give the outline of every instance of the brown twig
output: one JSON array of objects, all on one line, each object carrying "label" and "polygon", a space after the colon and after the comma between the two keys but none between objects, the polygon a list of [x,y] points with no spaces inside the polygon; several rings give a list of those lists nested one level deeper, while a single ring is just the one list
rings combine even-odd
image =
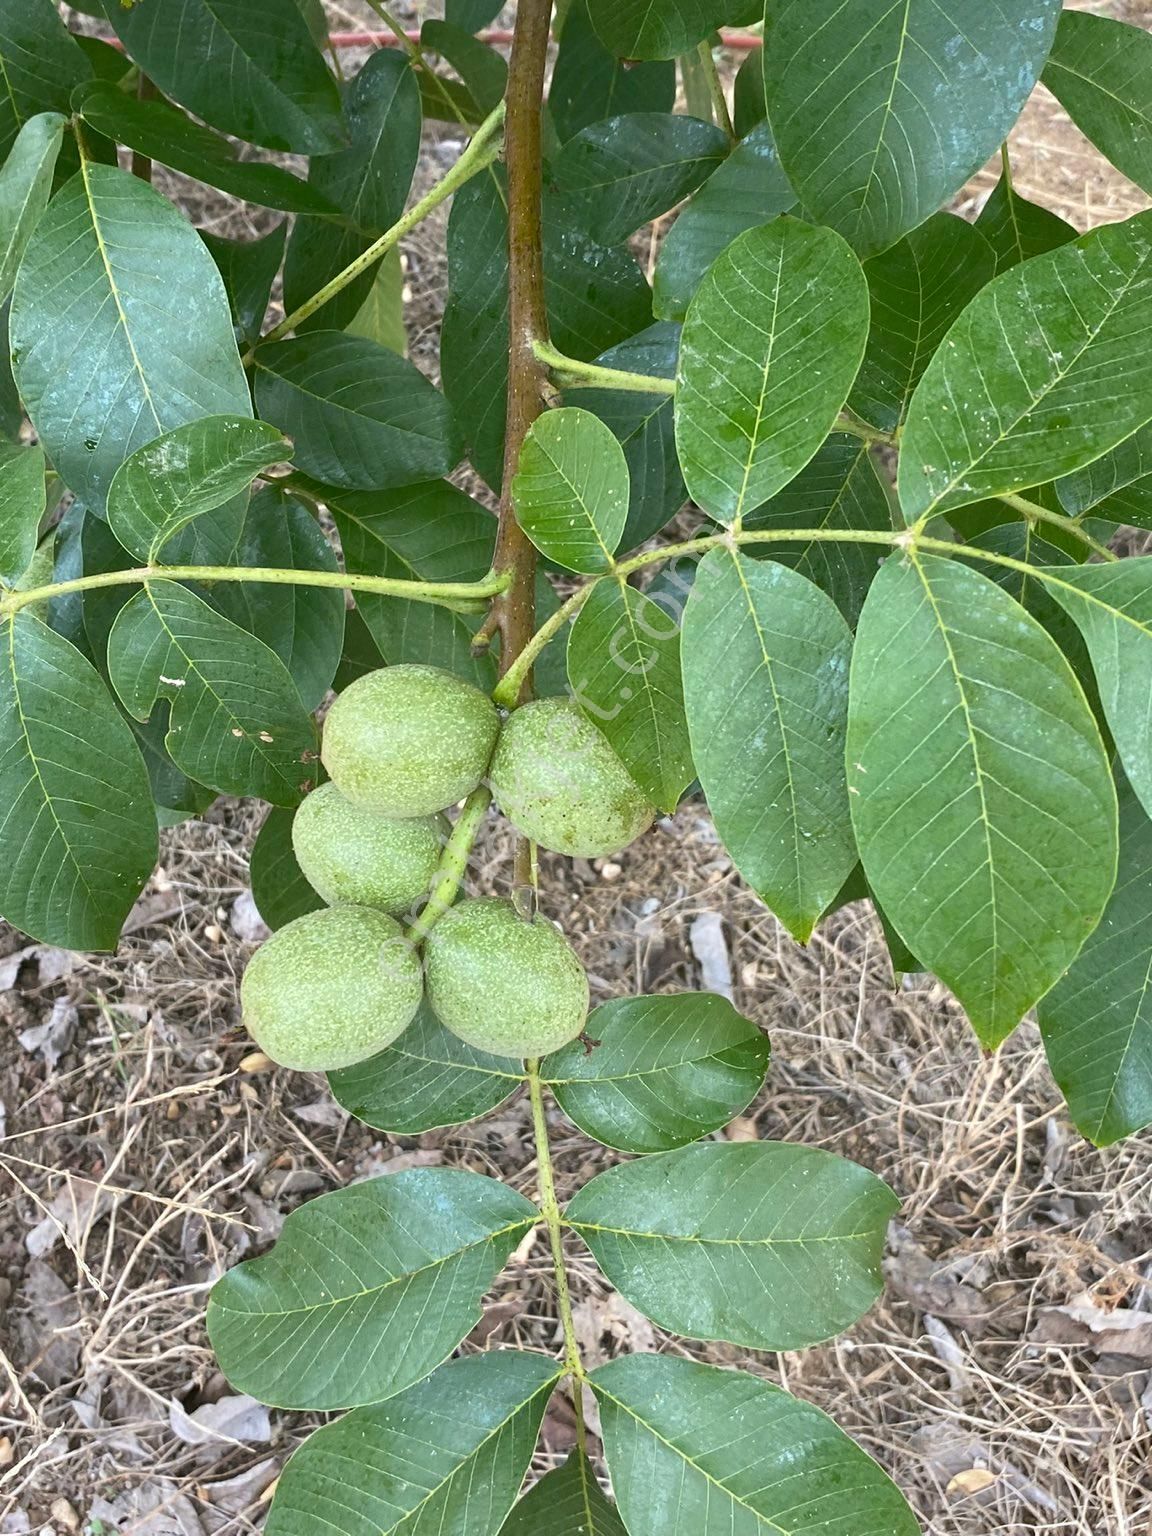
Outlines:
[{"label": "brown twig", "polygon": [[[520,0],[509,66],[505,136],[508,192],[509,248],[509,369],[503,482],[494,570],[513,574],[511,583],[494,603],[495,626],[500,638],[500,668],[505,672],[532,636],[535,626],[535,549],[518,524],[511,498],[511,485],[526,434],[545,407],[546,372],[534,353],[535,343],[547,341],[542,252],[540,119],[551,13],[551,0]],[[526,675],[518,698],[530,696],[531,679]]]}]

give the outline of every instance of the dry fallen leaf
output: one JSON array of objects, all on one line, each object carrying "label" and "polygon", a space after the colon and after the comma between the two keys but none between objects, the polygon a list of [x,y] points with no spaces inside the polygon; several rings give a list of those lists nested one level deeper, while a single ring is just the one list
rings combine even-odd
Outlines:
[{"label": "dry fallen leaf", "polygon": [[946,1493],[949,1497],[969,1497],[984,1491],[994,1485],[998,1480],[997,1475],[987,1468],[973,1467],[955,1474],[947,1484]]}]

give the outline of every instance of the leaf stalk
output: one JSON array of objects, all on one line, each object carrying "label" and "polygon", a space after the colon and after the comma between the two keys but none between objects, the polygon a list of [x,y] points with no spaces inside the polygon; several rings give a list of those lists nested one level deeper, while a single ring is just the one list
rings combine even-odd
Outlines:
[{"label": "leaf stalk", "polygon": [[[310,298],[289,314],[263,337],[257,346],[281,339],[315,313],[386,254],[466,182],[497,159],[502,149],[502,131],[505,109],[502,101],[485,119],[454,166],[388,230]],[[245,367],[253,361],[257,347],[252,347],[243,358]]]}]

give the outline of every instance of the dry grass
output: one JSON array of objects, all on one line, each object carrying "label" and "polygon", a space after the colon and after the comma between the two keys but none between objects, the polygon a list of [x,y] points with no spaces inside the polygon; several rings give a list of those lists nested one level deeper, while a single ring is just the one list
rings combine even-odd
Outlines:
[{"label": "dry grass", "polygon": [[[942,988],[892,985],[881,936],[863,909],[839,914],[801,951],[741,885],[701,810],[688,806],[613,864],[543,862],[543,903],[572,933],[590,971],[595,997],[699,987],[730,975],[736,1003],[770,1031],[775,1061],[765,1094],[726,1135],[803,1140],[847,1154],[887,1177],[904,1201],[883,1302],[848,1335],[817,1351],[751,1360],[719,1347],[691,1353],[763,1372],[834,1414],[907,1488],[930,1536],[1146,1536],[1152,1525],[1150,1348],[1139,1358],[1102,1351],[1054,1310],[1087,1295],[1102,1309],[1152,1309],[1149,1137],[1097,1153],[1072,1132],[1029,1026],[992,1057],[982,1054]],[[255,939],[245,889],[255,812],[224,800],[202,821],[165,835],[164,859],[115,958],[30,953],[0,1003],[11,1043],[0,1068],[7,1131],[0,1157],[0,1531],[123,1530],[137,1536],[193,1536],[258,1528],[272,1478],[312,1422],[286,1413],[244,1427],[255,1439],[188,1444],[180,1415],[226,1394],[200,1322],[208,1287],[226,1267],[266,1246],[299,1201],[355,1178],[417,1163],[449,1163],[533,1185],[526,1105],[516,1100],[481,1123],[414,1139],[381,1137],[336,1111],[320,1078],[245,1070],[235,985]],[[1018,185],[1082,227],[1135,212],[1147,199],[1108,169],[1041,94],[1012,138]],[[539,1241],[508,1267],[469,1346],[554,1343],[556,1326],[546,1252]],[[571,1248],[584,1345],[592,1356],[630,1347],[683,1348],[610,1299],[587,1254]],[[407,246],[412,352],[432,369],[443,290],[442,228],[430,223]],[[555,1130],[562,1197],[610,1159],[557,1119]],[[198,223],[231,233],[256,232],[270,222],[218,199],[196,201],[172,178]],[[507,888],[508,839],[494,824],[479,847],[477,886]],[[571,1418],[557,1402],[546,1421],[541,1466],[571,1445]],[[331,4],[335,25],[363,25],[365,7]],[[991,182],[983,172],[960,205],[974,208]],[[22,943],[0,927],[0,956]]]}]

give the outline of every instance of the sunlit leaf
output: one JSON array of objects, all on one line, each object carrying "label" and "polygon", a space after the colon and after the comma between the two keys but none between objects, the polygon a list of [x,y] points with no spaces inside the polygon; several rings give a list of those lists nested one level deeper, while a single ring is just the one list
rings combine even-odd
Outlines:
[{"label": "sunlit leaf", "polygon": [[0,584],[13,585],[30,566],[36,550],[39,524],[46,507],[45,480],[45,458],[42,448],[0,444]]},{"label": "sunlit leaf", "polygon": [[314,774],[315,733],[285,666],[269,647],[219,614],[185,588],[169,581],[151,581],[120,611],[108,640],[108,663],[111,679],[126,708],[138,719],[146,720],[158,699],[169,702],[172,718],[166,744],[175,762],[192,778],[224,793],[261,796],[275,804],[296,805]]},{"label": "sunlit leaf", "polygon": [[208,416],[171,430],[136,451],[118,468],[108,493],[107,516],[111,528],[125,548],[146,562],[155,563],[162,547],[187,524],[223,505],[248,487],[260,472],[291,456],[292,444],[274,428],[249,416]]},{"label": "sunlit leaf", "polygon": [[544,555],[574,571],[592,574],[608,570],[623,532],[629,505],[628,466],[621,446],[612,431],[594,415],[575,406],[547,411],[533,423],[524,442],[511,490],[519,523]]},{"label": "sunlit leaf", "polygon": [[58,113],[41,113],[24,123],[0,172],[0,303],[8,298],[29,239],[49,200],[53,176],[67,120]]},{"label": "sunlit leaf", "polygon": [[842,408],[862,358],[868,329],[868,288],[859,262],[838,234],[788,218],[747,231],[730,244],[709,268],[690,306],[681,341],[676,402],[676,440],[682,470],[692,499],[716,519],[730,524],[785,486],[816,453]]},{"label": "sunlit leaf", "polygon": [[25,611],[0,626],[0,835],[5,855],[0,867],[0,910],[7,921],[42,942],[83,950],[115,948],[121,925],[151,872],[157,853],[157,832],[147,774],[135,742],[95,669],[71,643]]},{"label": "sunlit leaf", "polygon": [[1053,38],[1062,0],[1028,0],[1007,6],[1000,0],[903,0],[878,6],[875,0],[847,0],[815,23],[809,0],[767,0],[763,58],[768,115],[784,167],[804,207],[815,219],[840,231],[863,256],[885,249],[948,201],[1007,136],[1040,73]]},{"label": "sunlit leaf", "polygon": [[1152,325],[1152,212],[1098,229],[1065,246],[1004,272],[963,311],[929,364],[913,396],[902,444],[898,481],[901,504],[908,521],[988,497],[1037,485],[1083,467],[1152,419],[1152,353],[1143,342]]},{"label": "sunlit leaf", "polygon": [[541,1069],[563,1111],[589,1136],[625,1152],[644,1153],[672,1150],[722,1127],[749,1104],[763,1083],[770,1052],[767,1037],[723,998],[710,992],[612,999],[593,1010],[584,1033],[597,1044],[590,1052],[580,1039],[546,1058]]},{"label": "sunlit leaf", "polygon": [[955,992],[983,1043],[996,1046],[1065,971],[1099,920],[1115,879],[1116,797],[1098,729],[1067,661],[1046,631],[994,582],[956,561],[923,555],[888,560],[874,581],[861,616],[853,658],[847,750],[852,815],[864,868],[877,898],[911,950]]},{"label": "sunlit leaf", "polygon": [[1079,1130],[1099,1146],[1106,1146],[1152,1123],[1152,822],[1127,783],[1120,783],[1120,851],[1117,883],[1100,923],[1065,976],[1037,1006],[1037,1015],[1049,1063]]},{"label": "sunlit leaf", "polygon": [[439,1024],[425,1001],[415,1019],[391,1047],[362,1063],[328,1074],[333,1095],[344,1108],[371,1127],[399,1135],[413,1135],[475,1119],[498,1107],[523,1081],[523,1075],[511,1070],[515,1064],[508,1058],[491,1056],[466,1044]]},{"label": "sunlit leaf", "polygon": [[818,1409],[745,1372],[725,1370],[670,1355],[629,1355],[593,1370],[589,1379],[600,1408],[607,1464],[617,1500],[630,1536],[698,1536],[715,1531],[748,1536],[920,1536],[920,1526],[899,1491],[877,1464]]},{"label": "sunlit leaf", "polygon": [[417,1168],[368,1180],[312,1200],[290,1215],[272,1251],[236,1267],[213,1287],[207,1318],[209,1334],[223,1370],[235,1387],[273,1405],[303,1409],[334,1409],[378,1402],[420,1381],[449,1354],[480,1318],[479,1301],[504,1263],[539,1215],[532,1203],[502,1183],[465,1170]]},{"label": "sunlit leaf", "polygon": [[251,415],[251,403],[234,336],[223,281],[197,233],[166,199],[144,182],[114,167],[88,163],[52,200],[29,241],[13,294],[10,329],[16,380],[38,436],[65,483],[99,514],[114,473],[132,451],[172,428],[210,414]]},{"label": "sunlit leaf", "polygon": [[496,1350],[451,1361],[402,1394],[373,1407],[360,1408],[315,1433],[290,1460],[280,1478],[265,1528],[268,1536],[315,1536],[318,1527],[333,1536],[495,1536],[515,1499],[532,1456],[543,1415],[559,1374],[555,1363],[544,1355],[512,1350]]},{"label": "sunlit leaf", "polygon": [[586,714],[597,724],[646,796],[661,809],[671,814],[694,777],[681,678],[678,612],[659,605],[621,579],[598,583],[581,609],[568,640],[568,673],[574,696]]},{"label": "sunlit leaf", "polygon": [[804,941],[856,862],[843,768],[851,633],[832,600],[805,578],[776,562],[754,561],[734,550],[716,549],[701,561],[684,613],[682,640],[683,677],[693,760],[719,834],[739,871],[794,935]]}]

